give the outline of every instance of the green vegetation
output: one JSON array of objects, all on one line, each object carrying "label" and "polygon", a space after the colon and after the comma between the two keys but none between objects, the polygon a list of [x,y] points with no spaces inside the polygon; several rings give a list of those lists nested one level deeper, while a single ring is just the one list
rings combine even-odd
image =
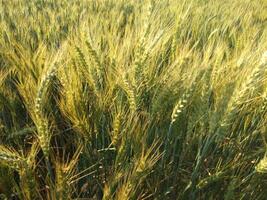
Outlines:
[{"label": "green vegetation", "polygon": [[0,0],[0,199],[75,199],[79,198],[113,200],[160,199],[224,199],[228,200],[245,199],[266,199],[267,189],[267,0],[61,0]]}]

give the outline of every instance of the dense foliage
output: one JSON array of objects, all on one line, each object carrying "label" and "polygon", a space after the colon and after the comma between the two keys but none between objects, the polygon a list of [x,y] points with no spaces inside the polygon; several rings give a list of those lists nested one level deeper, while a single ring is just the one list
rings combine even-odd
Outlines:
[{"label": "dense foliage", "polygon": [[265,199],[267,195],[267,128],[267,0],[60,0],[0,0],[0,199],[57,199],[61,200],[78,198],[111,200],[162,199]]}]

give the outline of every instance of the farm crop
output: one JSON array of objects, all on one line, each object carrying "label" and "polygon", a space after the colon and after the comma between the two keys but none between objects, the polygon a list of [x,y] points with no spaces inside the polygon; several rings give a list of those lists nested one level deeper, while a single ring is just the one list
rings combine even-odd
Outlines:
[{"label": "farm crop", "polygon": [[187,199],[266,199],[267,193],[267,11],[267,0],[60,0],[0,0],[0,199],[97,199],[110,200]]}]

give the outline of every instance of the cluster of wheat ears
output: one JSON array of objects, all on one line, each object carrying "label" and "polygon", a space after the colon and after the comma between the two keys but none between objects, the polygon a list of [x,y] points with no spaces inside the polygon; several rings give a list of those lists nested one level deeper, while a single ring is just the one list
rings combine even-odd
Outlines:
[{"label": "cluster of wheat ears", "polygon": [[157,199],[227,199],[266,199],[267,192],[267,4],[265,0],[48,0],[0,0],[0,199],[60,199],[148,200]]}]

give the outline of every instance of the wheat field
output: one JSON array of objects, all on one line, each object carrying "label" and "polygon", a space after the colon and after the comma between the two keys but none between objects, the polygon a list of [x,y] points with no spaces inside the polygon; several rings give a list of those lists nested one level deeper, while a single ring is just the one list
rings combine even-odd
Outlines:
[{"label": "wheat field", "polygon": [[267,15],[267,0],[0,0],[0,199],[29,200],[39,199],[56,200],[76,199],[109,200],[221,200],[259,200],[267,198]]}]

